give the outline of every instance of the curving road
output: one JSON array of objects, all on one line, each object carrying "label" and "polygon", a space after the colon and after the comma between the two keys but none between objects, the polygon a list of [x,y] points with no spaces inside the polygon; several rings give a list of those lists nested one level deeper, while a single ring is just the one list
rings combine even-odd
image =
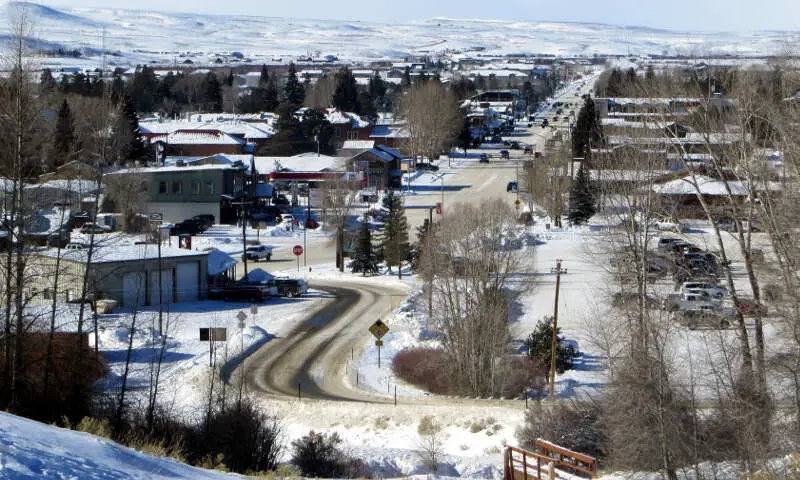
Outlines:
[{"label": "curving road", "polygon": [[330,300],[286,335],[275,339],[264,346],[248,359],[246,377],[250,390],[272,396],[298,396],[315,399],[385,403],[390,400],[348,386],[345,381],[347,360],[355,348],[357,354],[369,335],[368,328],[375,320],[385,318],[409,293],[404,287],[347,280],[327,281],[312,281],[311,288],[329,293]]}]

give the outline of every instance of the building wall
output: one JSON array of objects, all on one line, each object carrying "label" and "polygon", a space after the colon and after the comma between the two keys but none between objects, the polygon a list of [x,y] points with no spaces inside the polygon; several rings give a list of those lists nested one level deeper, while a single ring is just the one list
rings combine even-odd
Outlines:
[{"label": "building wall", "polygon": [[[147,279],[145,283],[146,292],[144,298],[149,299],[151,286],[150,275],[159,270],[159,263],[157,258],[132,261],[99,263],[91,265],[88,291],[104,299],[115,299],[124,307],[124,290],[123,285],[125,274],[133,272],[144,272]],[[61,260],[59,268],[59,284],[56,293],[58,300],[63,301],[80,298],[85,264],[77,262]],[[171,275],[174,280],[178,277],[176,272],[178,264],[193,263],[198,265],[197,285],[199,298],[204,299],[207,295],[208,262],[206,255],[169,258],[161,259],[162,274]],[[33,261],[36,268],[46,274],[38,276],[30,288],[30,292],[40,292],[33,302],[51,299],[54,289],[52,282],[56,267],[56,258],[43,256],[35,256]],[[171,303],[178,301],[177,292],[182,286],[174,282],[172,298],[164,301]]]}]

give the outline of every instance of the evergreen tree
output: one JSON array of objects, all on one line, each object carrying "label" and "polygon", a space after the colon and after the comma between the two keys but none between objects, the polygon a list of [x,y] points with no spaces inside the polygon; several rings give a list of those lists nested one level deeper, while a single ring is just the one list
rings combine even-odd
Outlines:
[{"label": "evergreen tree", "polygon": [[46,95],[51,93],[56,90],[57,85],[55,80],[50,69],[45,67],[42,72],[40,78],[40,82],[39,84],[41,93]]},{"label": "evergreen tree", "polygon": [[588,173],[584,168],[581,162],[576,176],[572,183],[569,200],[569,206],[568,219],[572,224],[579,225],[587,222],[596,213],[596,200]]},{"label": "evergreen tree", "polygon": [[476,138],[474,140],[472,133],[472,129],[469,120],[465,118],[463,126],[456,140],[459,148],[463,149],[466,157],[467,149],[472,148],[475,143]]},{"label": "evergreen tree", "polygon": [[410,249],[407,220],[405,214],[402,198],[396,195],[393,189],[390,189],[383,200],[383,206],[387,213],[387,219],[382,228],[383,240],[382,248],[384,260],[389,268],[393,266],[398,266],[398,278],[402,278],[402,263],[408,260],[410,255]]},{"label": "evergreen tree", "polygon": [[332,103],[334,107],[346,112],[354,112],[360,114],[361,110],[359,103],[358,93],[356,81],[352,72],[347,66],[343,66],[335,75],[336,84],[332,99]]},{"label": "evergreen tree", "polygon": [[[386,82],[382,79],[377,71],[375,71],[369,80],[368,91],[370,97],[376,109],[384,110],[386,101],[387,87]],[[362,109],[365,107],[362,103]]]},{"label": "evergreen tree", "polygon": [[136,111],[139,112],[152,112],[156,106],[155,97],[158,86],[158,81],[152,68],[146,65],[144,65],[134,73],[133,79],[130,82],[128,91]]},{"label": "evergreen tree", "polygon": [[[553,316],[547,316],[538,322],[535,330],[528,337],[524,343],[528,349],[527,355],[537,363],[541,367],[549,370],[552,352]],[[571,345],[563,347],[563,337],[558,337],[556,343],[556,371],[560,374],[565,371],[573,368],[573,361],[576,353]],[[561,334],[561,329],[558,327],[556,335]]]},{"label": "evergreen tree", "polygon": [[402,81],[401,83],[403,87],[407,88],[411,86],[411,82],[410,67],[406,66],[403,73]]},{"label": "evergreen tree", "polygon": [[266,64],[262,64],[262,66],[259,79],[258,86],[263,88],[266,87],[269,82],[270,78],[269,72],[267,68]]},{"label": "evergreen tree", "polygon": [[204,78],[202,98],[209,112],[219,112],[222,104],[222,100],[221,85],[214,72],[208,72]]},{"label": "evergreen tree", "polygon": [[379,273],[379,259],[373,249],[372,242],[372,234],[369,227],[369,223],[365,216],[362,220],[362,224],[353,259],[351,263],[351,271],[354,273],[362,273],[363,277],[369,274],[373,275]]},{"label": "evergreen tree", "polygon": [[276,78],[273,74],[268,81],[264,90],[264,96],[259,108],[263,111],[269,112],[273,112],[277,110],[279,105],[279,91]]},{"label": "evergreen tree", "polygon": [[303,87],[298,80],[295,63],[291,62],[289,66],[286,82],[284,89],[284,102],[290,107],[290,111],[294,112],[302,107],[305,97],[305,92]]},{"label": "evergreen tree", "polygon": [[411,257],[412,269],[417,272],[419,266],[419,262],[423,254],[428,235],[431,235],[433,227],[427,217],[420,226],[416,227],[417,240],[412,249],[410,257]]},{"label": "evergreen tree", "polygon": [[61,105],[58,111],[54,135],[54,141],[50,165],[51,171],[69,161],[70,157],[75,151],[75,141],[74,118],[67,100],[63,100]]},{"label": "evergreen tree", "polygon": [[137,115],[132,98],[126,95],[122,100],[121,111],[113,129],[113,137],[117,139],[116,145],[118,145],[115,152],[111,152],[107,161],[111,162],[124,163],[131,160],[149,160],[152,155],[152,151],[148,147],[139,127]]},{"label": "evergreen tree", "polygon": [[577,120],[572,132],[572,155],[576,158],[589,158],[591,154],[591,148],[599,147],[603,142],[603,135],[601,125],[597,117],[593,99],[589,96],[587,96],[581,109],[579,112]]}]

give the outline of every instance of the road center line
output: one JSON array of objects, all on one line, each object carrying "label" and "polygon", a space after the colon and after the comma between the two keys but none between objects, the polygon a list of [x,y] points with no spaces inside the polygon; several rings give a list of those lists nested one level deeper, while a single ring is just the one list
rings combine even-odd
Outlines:
[{"label": "road center line", "polygon": [[497,178],[497,174],[492,174],[489,178],[480,185],[476,191],[476,192],[480,192],[483,190],[492,182]]}]

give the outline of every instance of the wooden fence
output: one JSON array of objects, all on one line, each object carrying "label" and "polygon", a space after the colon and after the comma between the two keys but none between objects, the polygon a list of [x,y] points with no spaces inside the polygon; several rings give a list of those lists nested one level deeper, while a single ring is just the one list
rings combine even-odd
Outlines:
[{"label": "wooden fence", "polygon": [[569,450],[541,439],[536,439],[534,451],[529,451],[514,447],[506,447],[504,463],[504,480],[544,480],[548,478],[570,480],[576,477],[585,478],[594,478],[597,473],[597,461],[593,457]]}]

